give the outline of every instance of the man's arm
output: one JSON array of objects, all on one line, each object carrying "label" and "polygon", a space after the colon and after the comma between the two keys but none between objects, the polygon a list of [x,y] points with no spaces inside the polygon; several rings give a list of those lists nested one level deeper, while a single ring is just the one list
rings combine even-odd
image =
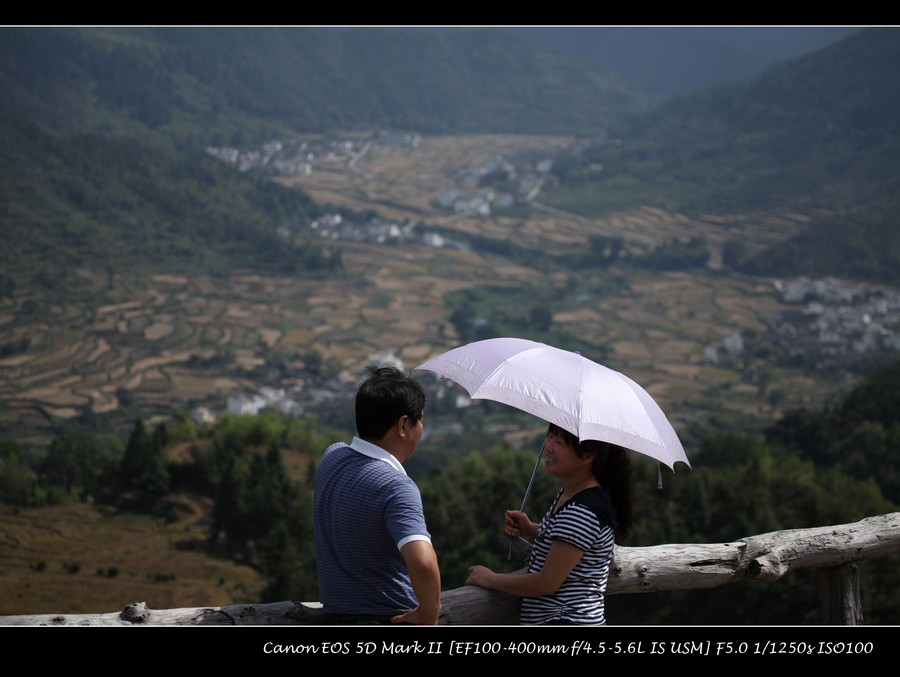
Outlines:
[{"label": "man's arm", "polygon": [[400,550],[409,572],[414,592],[419,603],[417,608],[392,619],[396,623],[403,623],[427,625],[435,625],[438,621],[441,609],[441,587],[440,572],[435,551],[431,543],[425,540],[414,540],[403,545]]}]

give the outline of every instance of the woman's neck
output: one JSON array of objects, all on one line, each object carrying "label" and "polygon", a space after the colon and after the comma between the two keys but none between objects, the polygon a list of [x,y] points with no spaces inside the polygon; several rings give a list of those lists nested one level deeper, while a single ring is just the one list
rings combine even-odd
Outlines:
[{"label": "woman's neck", "polygon": [[588,474],[568,480],[561,481],[563,493],[562,498],[564,501],[569,499],[581,491],[588,488],[599,486],[599,483],[591,472]]}]

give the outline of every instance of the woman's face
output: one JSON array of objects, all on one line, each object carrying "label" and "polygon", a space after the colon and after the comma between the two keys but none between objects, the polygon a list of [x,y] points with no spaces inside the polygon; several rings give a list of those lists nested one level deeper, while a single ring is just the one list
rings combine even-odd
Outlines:
[{"label": "woman's face", "polygon": [[574,447],[566,438],[555,431],[549,431],[544,441],[544,468],[549,473],[561,477],[566,477],[590,465],[590,458],[579,458]]}]

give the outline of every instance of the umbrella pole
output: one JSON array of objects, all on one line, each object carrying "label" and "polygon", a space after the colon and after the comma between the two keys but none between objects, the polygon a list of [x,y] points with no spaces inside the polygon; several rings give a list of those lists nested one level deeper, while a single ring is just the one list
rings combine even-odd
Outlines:
[{"label": "umbrella pole", "polygon": [[524,496],[521,506],[520,511],[523,512],[532,488],[533,483],[536,475],[537,470],[539,466],[544,448],[542,444],[539,454],[532,472],[531,477]]},{"label": "umbrella pole", "polygon": [[[523,512],[532,488],[536,473],[540,463],[544,448],[543,442],[540,451],[534,467],[521,505],[520,512]],[[511,559],[513,537],[509,536],[509,543],[508,560]]]}]

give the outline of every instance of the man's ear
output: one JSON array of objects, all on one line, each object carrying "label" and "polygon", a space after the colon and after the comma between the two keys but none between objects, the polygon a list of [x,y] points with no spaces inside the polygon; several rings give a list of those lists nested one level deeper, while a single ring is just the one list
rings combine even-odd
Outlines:
[{"label": "man's ear", "polygon": [[398,425],[398,433],[402,436],[406,436],[409,425],[409,417],[406,415],[402,415],[398,420],[397,427]]}]

